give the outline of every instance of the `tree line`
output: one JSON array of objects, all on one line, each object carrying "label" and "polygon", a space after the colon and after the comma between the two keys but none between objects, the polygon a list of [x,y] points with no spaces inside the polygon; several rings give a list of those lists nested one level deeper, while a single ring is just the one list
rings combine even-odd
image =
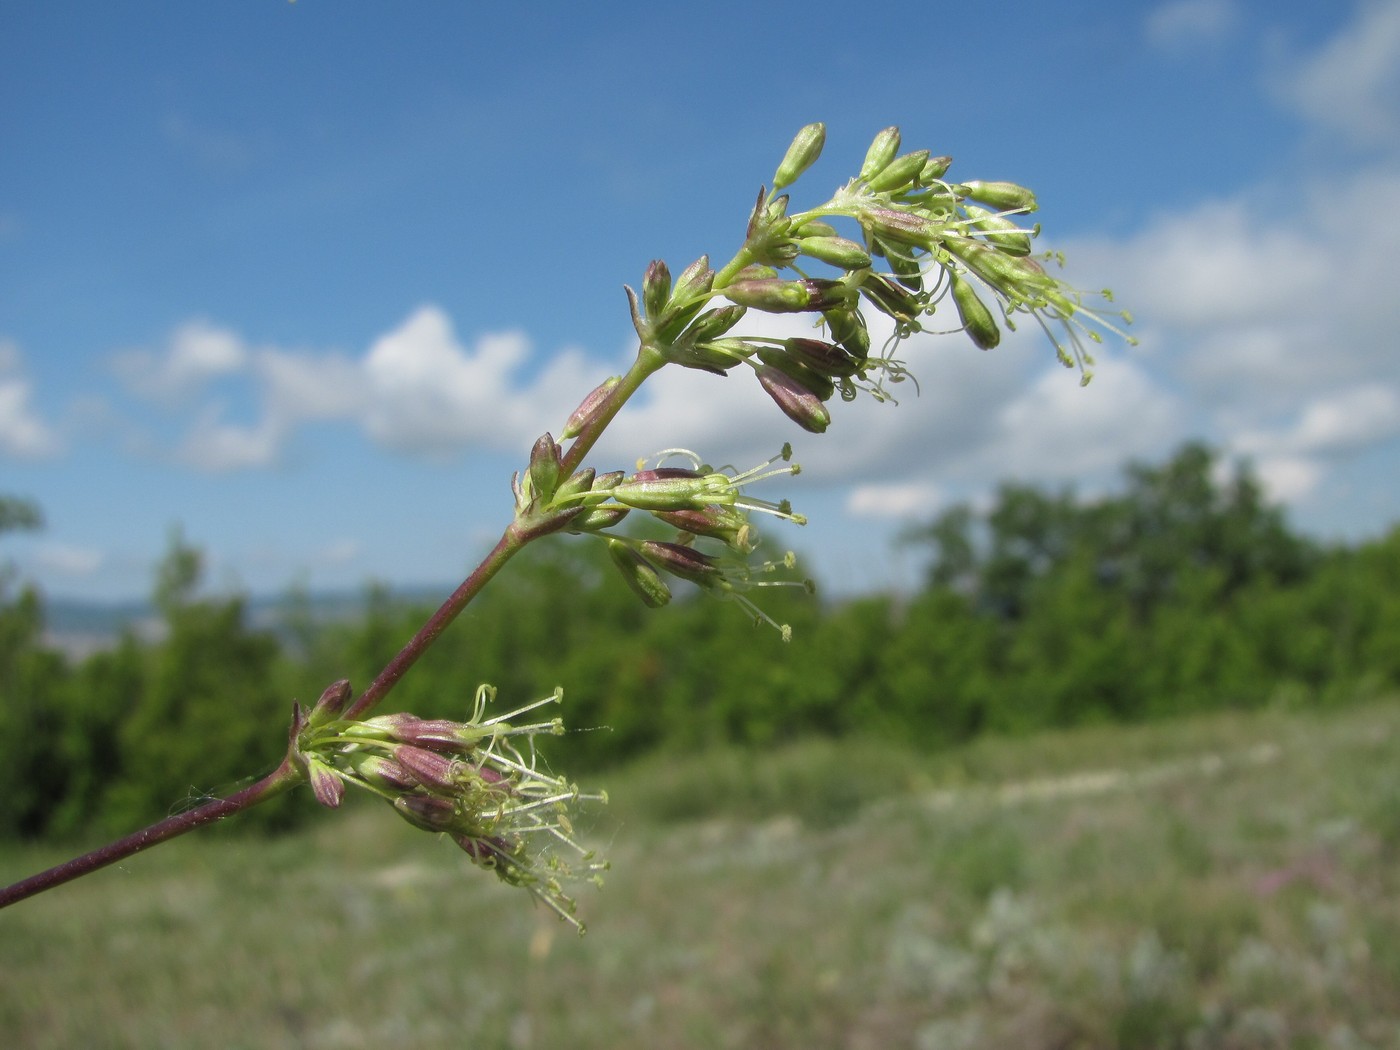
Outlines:
[{"label": "tree line", "polygon": [[[1400,526],[1364,543],[1322,545],[1295,532],[1246,467],[1226,471],[1211,448],[1190,443],[1160,465],[1128,465],[1119,491],[1092,497],[1026,484],[1002,484],[987,511],[956,505],[908,532],[903,542],[927,554],[927,574],[908,592],[823,602],[777,589],[761,594],[764,608],[795,631],[787,646],[732,606],[698,595],[654,611],[643,607],[588,544],[542,543],[509,567],[395,689],[384,709],[461,718],[479,681],[496,684],[503,704],[515,706],[564,686],[567,738],[552,741],[546,759],[572,776],[659,749],[692,750],[718,744],[769,746],[807,735],[883,737],[934,750],[990,732],[1020,733],[1099,721],[1140,721],[1189,712],[1279,704],[1324,706],[1400,688]],[[277,633],[251,627],[244,598],[201,596],[201,552],[176,538],[157,575],[153,596],[167,630],[158,642],[125,635],[112,649],[70,661],[44,645],[42,596],[0,574],[0,730],[8,744],[0,772],[0,837],[31,837],[131,828],[271,767],[280,758],[292,699],[313,700],[336,677],[364,686],[430,612],[371,586],[356,617],[319,623],[303,596]],[[0,529],[36,526],[38,510],[13,499],[0,499]],[[295,799],[258,817],[262,823],[286,824],[310,807]]]}]

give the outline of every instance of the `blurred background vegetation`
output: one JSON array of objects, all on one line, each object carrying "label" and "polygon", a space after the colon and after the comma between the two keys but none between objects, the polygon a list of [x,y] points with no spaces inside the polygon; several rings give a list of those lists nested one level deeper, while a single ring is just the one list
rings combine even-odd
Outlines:
[{"label": "blurred background vegetation", "polygon": [[[1293,532],[1246,468],[1226,469],[1212,449],[1192,443],[1161,465],[1128,465],[1119,491],[1094,497],[1018,484],[1003,484],[988,510],[955,505],[909,532],[904,542],[928,555],[926,577],[906,593],[823,601],[772,590],[761,595],[763,607],[795,629],[789,646],[733,608],[698,595],[654,613],[641,606],[589,543],[547,543],[512,565],[396,689],[383,709],[461,717],[479,681],[498,685],[503,704],[516,705],[564,685],[567,737],[550,743],[552,764],[573,778],[650,756],[817,740],[887,741],[930,754],[980,737],[1268,706],[1326,708],[1400,688],[1400,527],[1356,545],[1322,545]],[[112,645],[81,658],[46,645],[44,596],[0,575],[0,725],[8,756],[0,766],[0,838],[63,838],[129,830],[269,769],[280,757],[292,699],[313,700],[325,684],[342,676],[364,686],[431,611],[371,586],[354,617],[318,618],[307,595],[291,595],[277,630],[252,626],[246,597],[203,594],[200,552],[176,533],[152,590],[163,629],[155,640],[129,631]],[[40,509],[13,495],[0,500],[0,529],[41,528]],[[308,799],[294,797],[255,815],[252,826],[288,827],[312,809]]]}]

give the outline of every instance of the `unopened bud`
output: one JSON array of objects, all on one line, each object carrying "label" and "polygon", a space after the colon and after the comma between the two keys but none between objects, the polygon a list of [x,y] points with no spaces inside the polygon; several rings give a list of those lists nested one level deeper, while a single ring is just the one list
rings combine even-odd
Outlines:
[{"label": "unopened bud", "polygon": [[831,378],[817,372],[786,352],[773,348],[764,347],[759,350],[759,357],[763,363],[785,373],[802,386],[814,394],[822,401],[830,400],[835,391],[834,384]]},{"label": "unopened bud", "polygon": [[811,123],[802,128],[791,143],[774,176],[773,189],[777,190],[792,184],[818,159],[824,146],[826,134],[825,124],[819,123]]},{"label": "unopened bud", "polygon": [[837,236],[810,236],[801,238],[797,243],[800,252],[822,262],[848,270],[867,268],[871,265],[871,257],[863,246],[851,240]]},{"label": "unopened bud", "polygon": [[397,792],[411,791],[418,786],[418,780],[406,769],[398,763],[391,759],[362,752],[352,752],[343,759],[354,771],[359,778],[374,786]]},{"label": "unopened bud", "polygon": [[434,832],[453,830],[459,822],[459,815],[453,802],[445,798],[425,795],[401,795],[393,800],[394,809],[408,822],[421,829]]},{"label": "unopened bud", "polygon": [[807,338],[788,338],[783,344],[788,354],[807,367],[823,375],[834,377],[850,377],[860,371],[862,364],[839,346],[825,341]]},{"label": "unopened bud", "polygon": [[1038,206],[1034,193],[1028,188],[1009,182],[972,180],[956,187],[959,194],[1001,211],[1034,212]]},{"label": "unopened bud", "polygon": [[702,586],[709,586],[723,578],[723,573],[714,558],[685,545],[667,542],[646,540],[642,544],[642,553],[649,561],[670,574]]},{"label": "unopened bud", "polygon": [[686,341],[700,342],[720,337],[734,327],[746,312],[746,308],[738,305],[730,305],[706,311],[692,322],[685,334]]},{"label": "unopened bud", "polygon": [[349,680],[342,679],[333,683],[324,690],[310,713],[308,725],[318,727],[334,720],[344,708],[353,693]]},{"label": "unopened bud", "polygon": [[559,482],[562,469],[562,452],[550,434],[546,433],[539,438],[532,449],[528,471],[531,492],[535,500],[546,503],[552,498]]},{"label": "unopened bud", "polygon": [[839,343],[859,361],[863,361],[869,356],[870,340],[864,318],[859,310],[843,309],[826,311],[823,316],[833,339]]},{"label": "unopened bud", "polygon": [[441,753],[410,745],[401,745],[393,750],[393,758],[414,776],[425,789],[436,794],[453,795],[458,789],[456,774],[462,763],[458,760]]},{"label": "unopened bud", "polygon": [[683,468],[660,467],[639,471],[610,490],[612,499],[627,506],[646,511],[686,509],[705,505],[710,502],[710,494],[705,483],[705,476],[696,471]]},{"label": "unopened bud", "polygon": [[606,380],[589,393],[569,417],[561,433],[561,437],[568,440],[578,436],[586,427],[607,402],[621,380],[617,375]]},{"label": "unopened bud", "polygon": [[671,284],[671,276],[668,268],[663,260],[655,260],[648,266],[643,283],[643,302],[647,318],[654,323],[659,320],[670,298]]},{"label": "unopened bud", "polygon": [[867,182],[885,168],[894,158],[898,151],[901,139],[898,127],[890,127],[883,130],[876,135],[868,150],[858,176],[861,181]]},{"label": "unopened bud", "polygon": [[918,214],[888,209],[875,208],[862,211],[858,217],[863,226],[874,236],[886,241],[929,249],[944,231],[944,225]]},{"label": "unopened bud", "polygon": [[957,274],[950,274],[953,298],[965,330],[975,345],[985,351],[998,345],[1001,333],[990,310],[977,294],[971,283]]},{"label": "unopened bud", "polygon": [[568,531],[576,533],[585,533],[601,531],[616,526],[629,514],[629,508],[613,506],[588,508],[568,523]]},{"label": "unopened bud", "polygon": [[1008,295],[1025,297],[1031,294],[1042,294],[1055,289],[1055,283],[1034,260],[1024,257],[1008,255],[985,243],[970,238],[951,236],[944,238],[943,246],[986,283]]},{"label": "unopened bud", "polygon": [[712,289],[715,271],[710,268],[707,255],[703,255],[685,269],[677,279],[671,294],[674,299],[686,299],[699,295],[705,295]]},{"label": "unopened bud", "polygon": [[330,766],[315,758],[308,758],[307,763],[308,776],[316,801],[327,808],[338,808],[344,796],[345,788],[343,780],[334,772]]},{"label": "unopened bud", "polygon": [[1022,256],[1029,255],[1032,249],[1030,234],[1021,228],[1014,222],[1001,215],[973,205],[963,205],[969,220],[969,226],[983,233],[986,240],[1000,250],[1008,254]]},{"label": "unopened bud", "polygon": [[762,387],[785,414],[805,430],[815,433],[823,433],[830,424],[830,413],[818,397],[783,371],[768,365],[762,365],[757,370],[758,379]]},{"label": "unopened bud", "polygon": [[920,150],[895,159],[878,173],[865,181],[867,190],[873,193],[878,193],[897,190],[915,182],[921,173],[929,157],[929,150]]},{"label": "unopened bud", "polygon": [[654,567],[641,556],[632,546],[617,538],[609,538],[608,543],[609,554],[628,585],[648,607],[655,608],[663,606],[671,600],[671,592]]},{"label": "unopened bud", "polygon": [[941,179],[951,166],[953,158],[947,155],[931,157],[926,161],[924,167],[919,176],[919,183],[926,185]]},{"label": "unopened bud", "polygon": [[747,553],[753,549],[754,532],[745,514],[734,508],[712,504],[701,508],[689,508],[680,510],[654,512],[654,516],[659,520],[689,534],[722,540],[727,546],[741,553]]},{"label": "unopened bud", "polygon": [[556,505],[591,492],[596,475],[596,468],[589,467],[580,469],[563,482],[557,486],[554,497]]},{"label": "unopened bud", "polygon": [[725,287],[724,293],[733,303],[769,312],[800,312],[810,309],[811,295],[802,280],[786,281],[775,278],[762,279],[740,280]]},{"label": "unopened bud", "polygon": [[883,274],[873,273],[867,275],[859,290],[879,309],[896,320],[908,325],[915,325],[922,309],[918,299],[894,280]]}]

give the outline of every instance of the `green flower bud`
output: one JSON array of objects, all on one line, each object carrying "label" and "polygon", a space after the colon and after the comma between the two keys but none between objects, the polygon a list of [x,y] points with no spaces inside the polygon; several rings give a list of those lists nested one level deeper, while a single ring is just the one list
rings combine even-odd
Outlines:
[{"label": "green flower bud", "polygon": [[982,242],[965,237],[949,236],[943,239],[943,247],[961,261],[977,276],[1009,298],[1024,299],[1044,295],[1055,290],[1056,282],[1037,264],[1029,258],[1008,255]]},{"label": "green flower bud", "polygon": [[768,279],[777,278],[779,271],[771,266],[757,263],[751,263],[743,268],[734,275],[734,280]]},{"label": "green flower bud", "polygon": [[852,309],[828,310],[823,316],[832,338],[839,343],[857,360],[863,362],[869,356],[870,344],[868,330],[863,316],[859,310]]},{"label": "green flower bud", "polygon": [[673,299],[683,300],[708,294],[713,286],[715,271],[709,267],[708,255],[703,255],[687,267],[677,279],[671,294]]},{"label": "green flower bud", "polygon": [[605,380],[589,393],[569,417],[561,433],[562,439],[569,440],[579,435],[607,402],[610,396],[622,380],[617,375]]},{"label": "green flower bud", "polygon": [[926,162],[918,180],[922,184],[926,185],[941,179],[950,167],[952,163],[952,157],[946,156],[930,157]]},{"label": "green flower bud", "polygon": [[559,481],[562,470],[562,451],[550,434],[546,433],[539,438],[532,449],[528,471],[528,477],[532,499],[541,504],[547,503],[552,499]]},{"label": "green flower bud", "polygon": [[602,531],[617,525],[629,514],[629,508],[617,506],[605,506],[586,509],[568,523],[568,531],[578,534]]},{"label": "green flower bud", "polygon": [[817,220],[807,220],[792,231],[795,235],[802,238],[823,236],[828,237],[838,236],[838,231],[830,224]]},{"label": "green flower bud", "polygon": [[609,554],[628,585],[648,607],[657,608],[666,605],[671,600],[671,592],[654,567],[631,546],[618,538],[609,538],[608,543]]},{"label": "green flower bud", "polygon": [[704,371],[719,375],[723,375],[747,355],[743,354],[738,355],[730,348],[735,345],[745,345],[741,340],[727,339],[720,339],[706,342],[675,344],[667,353],[668,360],[683,367]]},{"label": "green flower bud", "polygon": [[978,295],[970,282],[956,274],[950,274],[952,295],[965,330],[975,345],[986,351],[998,345],[1001,334],[991,311]]},{"label": "green flower bud", "polygon": [[1027,188],[1011,182],[987,182],[979,180],[972,180],[955,187],[960,195],[987,205],[1000,211],[1033,212],[1038,206],[1034,193]]},{"label": "green flower bud", "polygon": [[1014,222],[1002,215],[973,205],[964,205],[963,209],[968,217],[970,227],[983,233],[986,240],[1000,250],[1008,254],[1024,256],[1031,253],[1031,236]]},{"label": "green flower bud", "polygon": [[853,241],[837,236],[803,236],[796,244],[801,253],[842,269],[849,270],[868,268],[871,264],[871,257],[864,247]]},{"label": "green flower bud", "polygon": [[596,475],[595,468],[589,467],[578,470],[566,480],[557,486],[554,496],[554,501],[557,505],[591,492]]},{"label": "green flower bud", "polygon": [[773,189],[777,190],[792,184],[819,158],[825,143],[826,131],[823,123],[811,123],[802,128],[793,140],[778,167],[773,180]]},{"label": "green flower bud", "polygon": [[903,156],[891,162],[878,173],[866,181],[866,187],[869,192],[878,193],[897,190],[915,182],[921,173],[929,157],[929,150],[920,150]]},{"label": "green flower bud", "polygon": [[918,316],[922,313],[922,305],[918,298],[885,274],[872,273],[867,275],[860,288],[860,292],[874,305],[884,313],[905,325],[918,328]]},{"label": "green flower bud", "polygon": [[645,511],[676,510],[705,506],[712,501],[713,495],[706,483],[706,476],[694,470],[669,467],[660,467],[637,472],[611,489],[610,494],[613,499],[627,506]]},{"label": "green flower bud", "polygon": [[805,430],[815,433],[823,433],[831,423],[828,409],[817,396],[786,373],[774,367],[763,365],[757,371],[758,379],[763,389],[785,414]]},{"label": "green flower bud", "polygon": [[670,298],[671,284],[671,276],[668,268],[663,260],[655,260],[648,266],[643,283],[643,301],[647,318],[655,324],[659,321]]},{"label": "green flower bud", "polygon": [[870,145],[858,175],[859,180],[867,182],[885,168],[894,158],[898,151],[901,139],[898,127],[889,127],[878,133]]},{"label": "green flower bud", "polygon": [[707,311],[696,319],[685,332],[684,337],[688,342],[702,342],[720,337],[734,327],[746,312],[746,308],[738,305],[730,305]]},{"label": "green flower bud", "polygon": [[908,245],[929,249],[945,230],[944,225],[918,214],[888,209],[873,208],[864,210],[857,216],[863,227],[874,237],[898,244]]},{"label": "green flower bud", "polygon": [[798,312],[824,309],[844,301],[844,294],[832,302],[838,283],[821,279],[783,280],[770,278],[737,281],[724,288],[725,296],[737,304],[775,313]]}]

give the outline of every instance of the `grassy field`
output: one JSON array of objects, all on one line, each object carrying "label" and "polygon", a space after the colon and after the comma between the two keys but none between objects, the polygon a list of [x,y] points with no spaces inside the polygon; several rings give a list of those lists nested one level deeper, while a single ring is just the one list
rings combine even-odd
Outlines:
[{"label": "grassy field", "polygon": [[[986,742],[932,759],[866,744],[806,744],[781,752],[661,760],[605,779],[613,801],[591,832],[615,863],[605,888],[580,898],[591,932],[582,939],[456,852],[373,808],[328,815],[303,835],[269,841],[200,833],[0,914],[0,1042],[12,1047],[332,1048],[433,1047],[1096,1048],[1400,1048],[1400,703],[1306,715],[1275,712]],[[0,855],[6,882],[54,858],[39,849]]]}]

